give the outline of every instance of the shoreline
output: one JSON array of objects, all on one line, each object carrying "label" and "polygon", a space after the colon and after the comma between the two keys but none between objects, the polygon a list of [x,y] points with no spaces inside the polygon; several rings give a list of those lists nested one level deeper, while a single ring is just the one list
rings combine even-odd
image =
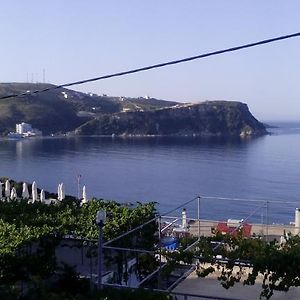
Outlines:
[{"label": "shoreline", "polygon": [[88,137],[93,138],[119,139],[138,139],[147,138],[151,139],[160,138],[173,138],[194,139],[198,139],[207,140],[211,139],[220,140],[236,140],[243,141],[255,139],[266,136],[274,135],[272,132],[269,132],[265,134],[255,135],[221,135],[199,134],[180,134],[160,135],[134,134],[136,135],[131,134],[113,135],[83,135],[69,134],[51,135],[47,135],[31,137],[16,138],[5,136],[0,136],[0,140],[12,140],[16,141],[31,140],[44,139],[67,138],[84,138]]}]

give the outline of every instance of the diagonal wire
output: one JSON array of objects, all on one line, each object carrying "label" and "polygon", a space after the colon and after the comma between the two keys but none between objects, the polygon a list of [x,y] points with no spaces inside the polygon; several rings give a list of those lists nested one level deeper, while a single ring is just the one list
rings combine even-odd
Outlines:
[{"label": "diagonal wire", "polygon": [[215,51],[190,57],[161,63],[130,70],[106,75],[87,79],[68,83],[63,84],[35,91],[28,93],[27,92],[18,94],[13,94],[5,96],[0,97],[0,100],[5,99],[24,96],[29,95],[46,92],[52,90],[58,89],[60,88],[73,86],[106,79],[116,77],[118,77],[131,74],[149,70],[168,66],[191,61],[207,57],[240,50],[257,46],[275,42],[278,41],[296,37],[300,36],[300,32],[291,34],[263,40],[255,42],[233,47]]}]

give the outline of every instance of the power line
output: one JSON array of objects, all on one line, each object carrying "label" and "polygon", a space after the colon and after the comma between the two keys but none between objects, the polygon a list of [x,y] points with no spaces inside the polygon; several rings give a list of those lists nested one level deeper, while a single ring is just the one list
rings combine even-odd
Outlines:
[{"label": "power line", "polygon": [[299,201],[287,201],[280,199],[276,200],[260,199],[239,198],[220,197],[216,196],[208,196],[202,195],[201,197],[202,201],[203,199],[210,200],[224,201],[243,202],[267,202],[273,204],[299,204]]},{"label": "power line", "polygon": [[143,67],[126,71],[115,73],[78,81],[63,84],[56,86],[27,93],[15,94],[0,97],[0,99],[6,99],[16,97],[20,97],[28,95],[31,95],[61,88],[73,86],[106,79],[116,77],[118,77],[131,74],[149,70],[177,64],[191,61],[211,56],[218,55],[229,52],[232,52],[261,45],[271,43],[278,41],[300,36],[300,32],[296,33],[263,40],[256,42],[219,50],[181,59],[148,66]]}]

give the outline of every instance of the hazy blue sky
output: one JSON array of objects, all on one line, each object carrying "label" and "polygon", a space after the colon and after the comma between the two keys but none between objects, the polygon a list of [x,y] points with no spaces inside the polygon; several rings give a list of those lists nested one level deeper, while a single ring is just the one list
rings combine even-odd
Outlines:
[{"label": "hazy blue sky", "polygon": [[[0,53],[1,65],[0,82],[26,81],[28,72],[30,81],[33,73],[35,80],[42,81],[42,69],[46,68],[46,81],[58,84],[106,74],[207,52],[268,38],[300,31],[300,1],[253,0],[245,1],[238,0],[208,1],[194,0],[185,1],[169,0],[134,0],[130,1],[98,0],[57,0],[45,1],[35,0],[17,1],[0,1],[0,22],[1,42]],[[261,119],[289,119],[300,120],[300,37],[259,47],[191,62],[166,68],[74,87],[74,89],[121,96],[141,96],[148,95],[162,99],[182,101],[198,101],[218,99],[246,101],[254,115]]]}]

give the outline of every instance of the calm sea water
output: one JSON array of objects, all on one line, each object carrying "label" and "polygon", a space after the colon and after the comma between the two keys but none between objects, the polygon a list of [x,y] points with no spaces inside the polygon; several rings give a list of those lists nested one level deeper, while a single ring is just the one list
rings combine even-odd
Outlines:
[{"label": "calm sea water", "polygon": [[[281,202],[269,204],[270,221],[279,223],[293,221],[295,207],[300,207],[300,124],[286,124],[277,129],[271,129],[275,134],[254,139],[245,140],[179,138],[134,138],[130,139],[90,137],[70,137],[15,140],[0,140],[0,176],[6,176],[16,180],[31,182],[35,180],[40,188],[56,192],[58,183],[65,182],[67,194],[77,195],[77,175],[81,174],[81,185],[86,185],[89,196],[115,200],[123,202],[148,201],[156,201],[161,212],[167,211],[197,196],[212,196],[230,198],[263,199]],[[255,210],[252,218],[259,220],[265,216],[265,208],[259,209],[260,202],[245,201],[229,201],[204,198],[201,202],[201,217],[219,219],[236,218],[245,218]],[[196,203],[187,206],[189,215],[195,216],[197,208]],[[293,201],[298,203],[286,203]]]}]

